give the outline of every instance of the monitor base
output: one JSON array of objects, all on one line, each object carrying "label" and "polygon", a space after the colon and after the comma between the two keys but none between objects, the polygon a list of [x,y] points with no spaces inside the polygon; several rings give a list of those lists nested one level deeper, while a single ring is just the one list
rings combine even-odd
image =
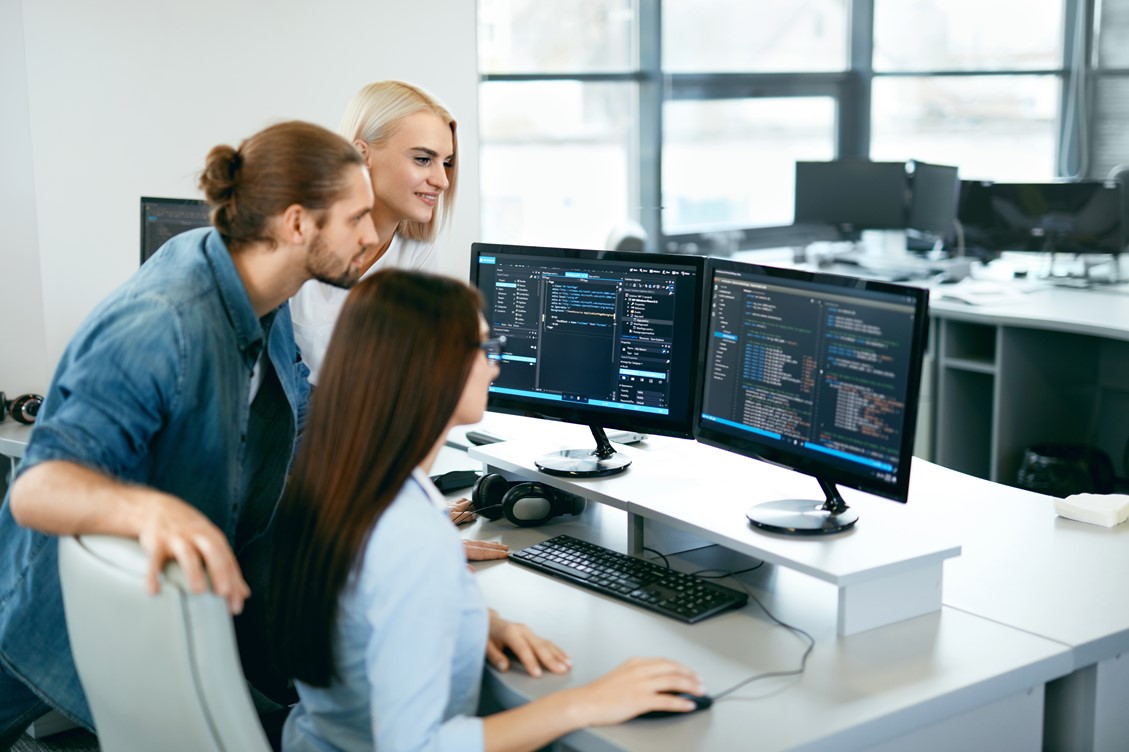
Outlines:
[{"label": "monitor base", "polygon": [[544,455],[535,460],[535,464],[539,470],[547,474],[576,477],[596,477],[616,474],[624,471],[631,463],[631,459],[622,454],[614,454],[608,457],[600,458],[592,449],[570,449]]},{"label": "monitor base", "polygon": [[858,519],[858,513],[848,508],[835,512],[828,509],[826,504],[815,499],[784,499],[758,504],[750,507],[746,513],[748,520],[755,526],[772,532],[793,535],[829,535],[844,532],[851,528]]},{"label": "monitor base", "polygon": [[631,463],[630,459],[613,448],[603,428],[599,426],[591,425],[590,430],[596,443],[596,448],[592,450],[582,449],[571,449],[547,454],[535,460],[536,467],[546,474],[575,477],[595,477],[613,475],[624,471]]}]

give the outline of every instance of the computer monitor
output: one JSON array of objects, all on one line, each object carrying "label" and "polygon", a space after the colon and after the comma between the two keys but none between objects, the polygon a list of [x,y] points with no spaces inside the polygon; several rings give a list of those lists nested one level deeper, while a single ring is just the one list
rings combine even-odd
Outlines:
[{"label": "computer monitor", "polygon": [[902,229],[906,227],[909,183],[905,164],[901,162],[875,162],[860,159],[823,162],[796,161],[794,223],[832,225],[848,232],[863,230]]},{"label": "computer monitor", "polygon": [[754,525],[777,533],[826,534],[847,530],[857,521],[857,513],[846,505],[835,486],[846,486],[905,503],[907,499],[928,314],[927,290],[872,280],[712,259],[707,266],[707,302],[705,363],[696,433],[700,442],[781,465],[815,477],[826,498],[773,500],[750,507],[747,516]]},{"label": "computer monitor", "polygon": [[910,162],[912,168],[909,212],[907,224],[908,228],[944,239],[953,237],[960,186],[958,167],[932,164],[914,160]]},{"label": "computer monitor", "polygon": [[210,222],[208,205],[204,200],[175,198],[141,197],[140,202],[141,229],[140,260],[142,264],[172,237],[187,230],[208,226]]},{"label": "computer monitor", "polygon": [[596,449],[572,449],[538,458],[535,464],[545,473],[579,476],[608,475],[625,470],[631,460],[612,448],[603,429],[608,428],[693,438],[694,396],[698,386],[703,257],[474,243],[471,256],[471,279],[484,296],[486,318],[495,335],[506,336],[505,352],[499,356],[500,374],[489,389],[489,409],[590,425]]},{"label": "computer monitor", "polygon": [[1078,181],[1054,183],[993,183],[985,182],[962,184],[959,218],[965,229],[966,242],[973,242],[992,252],[1015,251],[1035,251],[1120,254],[1125,249],[1126,237],[1122,213],[1121,184],[1116,181]]}]

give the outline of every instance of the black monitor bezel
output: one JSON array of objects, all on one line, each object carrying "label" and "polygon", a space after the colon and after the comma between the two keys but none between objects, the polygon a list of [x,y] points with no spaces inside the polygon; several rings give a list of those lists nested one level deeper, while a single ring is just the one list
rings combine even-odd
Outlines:
[{"label": "black monitor bezel", "polygon": [[[889,162],[850,158],[826,161],[799,160],[795,163],[794,188],[794,224],[827,225],[850,231],[877,230],[902,230],[906,228],[909,216],[909,196],[910,184],[905,162]],[[839,183],[838,192],[853,198],[859,195],[860,188],[856,184],[860,170],[871,170],[870,180],[880,175],[884,178],[895,177],[900,182],[896,216],[882,205],[882,220],[876,221],[856,215],[855,219],[830,216],[826,214],[801,212],[801,192],[806,179],[801,177],[802,172],[809,171],[818,171],[820,181],[835,181]]]},{"label": "black monitor bezel", "polygon": [[537,401],[490,391],[488,398],[488,411],[541,418],[604,428],[690,439],[694,439],[694,424],[698,410],[697,400],[702,367],[701,320],[705,256],[628,252],[475,242],[471,246],[470,263],[470,282],[477,290],[480,255],[524,255],[543,256],[547,259],[576,259],[593,261],[600,260],[649,264],[662,260],[692,269],[698,277],[694,288],[695,299],[691,308],[694,319],[691,323],[689,350],[690,366],[686,393],[688,397],[686,414],[681,416],[660,416],[593,406],[578,407],[571,404]]},{"label": "black monitor bezel", "polygon": [[[994,253],[1011,252],[1054,252],[1120,255],[1129,243],[1129,219],[1125,212],[1125,196],[1126,186],[1116,181],[1098,180],[1078,180],[1028,183],[981,181],[962,181],[958,216],[965,230],[966,242]],[[1087,190],[1091,192],[1110,190],[1116,193],[1113,203],[1117,210],[1118,219],[1117,236],[1112,246],[1082,245],[1076,232],[1060,233],[1041,231],[1035,233],[1035,220],[1045,215],[1024,214],[1032,220],[1031,227],[1024,227],[1001,216],[995,203],[1001,196],[1012,200],[1019,191],[1026,188],[1041,193],[1057,191],[1062,192]]]},{"label": "black monitor bezel", "polygon": [[[910,182],[910,201],[907,213],[907,228],[935,235],[945,240],[951,239],[955,234],[955,221],[957,217],[961,188],[958,166],[929,163],[912,159],[913,172]],[[946,177],[952,181],[946,214],[948,221],[940,224],[932,223],[938,213],[932,208],[926,209],[923,204],[919,181],[924,173],[931,173],[938,179]],[[923,221],[923,216],[927,217],[929,221]]]},{"label": "black monitor bezel", "polygon": [[141,196],[139,202],[140,229],[139,240],[139,263],[143,264],[156,252],[157,248],[148,249],[146,242],[147,215],[146,206],[151,204],[182,207],[187,206],[208,207],[208,202],[202,199]]},{"label": "black monitor bezel", "polygon": [[905,413],[905,423],[899,455],[903,460],[899,465],[896,483],[879,483],[870,475],[850,472],[845,468],[781,449],[778,445],[719,431],[702,420],[701,411],[706,383],[705,377],[699,380],[699,392],[694,401],[698,406],[695,415],[695,436],[698,441],[707,445],[790,469],[836,485],[852,488],[902,503],[907,502],[916,431],[924,357],[926,351],[929,322],[929,293],[926,289],[875,280],[723,259],[711,259],[707,262],[704,280],[702,325],[703,329],[701,362],[705,366],[714,277],[717,270],[759,273],[770,279],[825,285],[849,291],[869,291],[907,295],[913,298],[915,310]]}]

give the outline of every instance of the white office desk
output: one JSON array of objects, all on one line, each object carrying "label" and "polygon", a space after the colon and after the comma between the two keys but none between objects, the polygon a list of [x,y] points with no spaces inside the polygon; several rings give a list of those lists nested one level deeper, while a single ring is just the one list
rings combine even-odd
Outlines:
[{"label": "white office desk", "polygon": [[10,458],[9,476],[6,480],[9,486],[13,480],[19,461],[24,455],[27,444],[31,434],[32,426],[17,423],[9,418],[0,424],[0,455]]},{"label": "white office desk", "polygon": [[1000,305],[973,306],[936,297],[931,302],[936,375],[933,392],[936,416],[933,459],[940,465],[1001,483],[1014,484],[1026,448],[1041,441],[1090,444],[1105,450],[1119,465],[1129,434],[1129,287],[1084,289],[1042,288]]},{"label": "white office desk", "polygon": [[33,426],[17,423],[9,418],[0,424],[0,455],[6,456],[13,459],[18,459],[23,457]]},{"label": "white office desk", "polygon": [[961,532],[963,555],[946,563],[944,598],[945,605],[1069,645],[1075,672],[1049,687],[1046,742],[1049,749],[1123,750],[1129,747],[1129,719],[1124,708],[1129,687],[1129,524],[1106,528],[1061,518],[1054,513],[1052,498],[1004,487],[923,462],[912,479],[924,490],[913,501],[943,529]]},{"label": "white office desk", "polygon": [[[1033,750],[1041,748],[1044,683],[1070,670],[1066,647],[950,608],[848,637],[837,637],[833,588],[816,578],[768,565],[741,578],[777,617],[808,630],[817,641],[803,677],[776,678],[754,683],[702,712],[679,718],[634,721],[621,726],[586,730],[566,737],[564,747],[583,750],[639,750],[648,752],[745,749],[914,750],[988,749]],[[524,622],[565,649],[574,661],[568,675],[531,678],[518,668],[504,674],[488,672],[487,693],[506,707],[595,679],[631,656],[659,655],[678,659],[698,671],[709,691],[717,692],[755,673],[796,668],[806,642],[768,620],[755,604],[690,626],[575,587],[507,561],[474,565],[488,603],[507,618]],[[579,518],[563,518],[541,528],[519,529],[505,522],[477,521],[465,534],[522,547],[563,532],[621,551],[627,547],[627,512],[593,503]],[[685,568],[685,559],[673,557],[675,567]]]}]

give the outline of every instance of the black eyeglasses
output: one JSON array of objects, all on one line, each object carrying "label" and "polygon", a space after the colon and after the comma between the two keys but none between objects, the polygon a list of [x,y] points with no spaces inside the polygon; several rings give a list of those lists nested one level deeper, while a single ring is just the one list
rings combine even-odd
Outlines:
[{"label": "black eyeglasses", "polygon": [[478,346],[491,358],[499,358],[505,351],[507,339],[504,335],[497,337],[488,339],[481,342]]}]

